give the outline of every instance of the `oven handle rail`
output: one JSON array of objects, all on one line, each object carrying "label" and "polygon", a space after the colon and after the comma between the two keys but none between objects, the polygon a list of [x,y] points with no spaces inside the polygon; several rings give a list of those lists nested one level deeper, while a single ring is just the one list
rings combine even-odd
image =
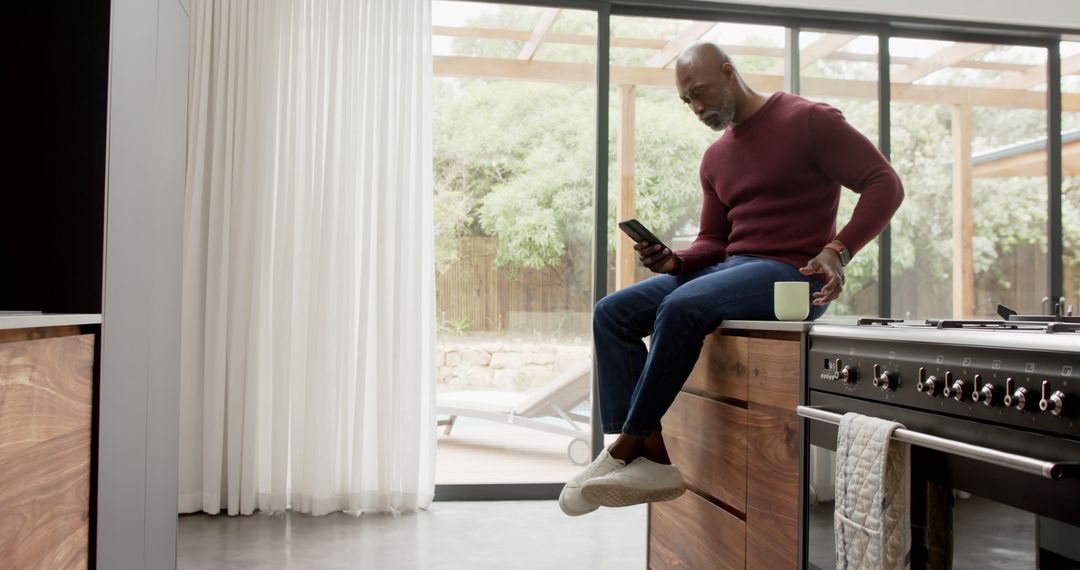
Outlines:
[{"label": "oven handle rail", "polygon": [[[1080,477],[1080,462],[1054,462],[1041,460],[926,434],[901,428],[894,431],[892,439],[898,441],[976,460],[1055,480]],[[795,410],[798,416],[839,426],[842,415],[818,407],[799,405]]]}]

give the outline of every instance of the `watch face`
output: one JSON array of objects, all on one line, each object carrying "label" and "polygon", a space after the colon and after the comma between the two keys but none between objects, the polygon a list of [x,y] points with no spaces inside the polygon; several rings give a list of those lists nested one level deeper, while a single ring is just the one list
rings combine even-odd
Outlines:
[{"label": "watch face", "polygon": [[846,266],[849,262],[851,258],[850,251],[846,247],[839,252],[839,253],[842,266]]}]

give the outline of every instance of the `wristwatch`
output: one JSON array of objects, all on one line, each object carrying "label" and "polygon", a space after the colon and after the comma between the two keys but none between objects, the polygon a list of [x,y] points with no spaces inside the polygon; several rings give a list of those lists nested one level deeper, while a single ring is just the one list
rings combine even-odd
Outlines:
[{"label": "wristwatch", "polygon": [[845,266],[850,262],[851,254],[847,247],[835,240],[825,246],[825,249],[829,249],[837,253],[840,260],[841,266]]}]

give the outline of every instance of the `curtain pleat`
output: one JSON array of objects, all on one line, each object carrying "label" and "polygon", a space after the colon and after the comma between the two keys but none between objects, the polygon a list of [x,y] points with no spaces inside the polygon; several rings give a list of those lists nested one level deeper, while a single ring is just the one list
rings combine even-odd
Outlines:
[{"label": "curtain pleat", "polygon": [[337,511],[396,511],[427,507],[434,493],[434,285],[430,102],[430,8],[428,0],[195,0],[192,7],[191,55],[182,323],[180,512],[245,514],[292,509],[317,515]]}]

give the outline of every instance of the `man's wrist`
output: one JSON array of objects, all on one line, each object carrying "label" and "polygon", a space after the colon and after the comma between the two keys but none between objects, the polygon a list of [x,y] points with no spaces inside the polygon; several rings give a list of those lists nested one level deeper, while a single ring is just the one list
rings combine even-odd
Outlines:
[{"label": "man's wrist", "polygon": [[844,244],[837,240],[833,240],[823,248],[834,252],[838,257],[842,266],[846,266],[850,262],[851,256],[850,252]]},{"label": "man's wrist", "polygon": [[676,274],[680,273],[682,268],[682,261],[680,257],[672,251],[672,258],[673,256],[675,266],[671,273]]}]

